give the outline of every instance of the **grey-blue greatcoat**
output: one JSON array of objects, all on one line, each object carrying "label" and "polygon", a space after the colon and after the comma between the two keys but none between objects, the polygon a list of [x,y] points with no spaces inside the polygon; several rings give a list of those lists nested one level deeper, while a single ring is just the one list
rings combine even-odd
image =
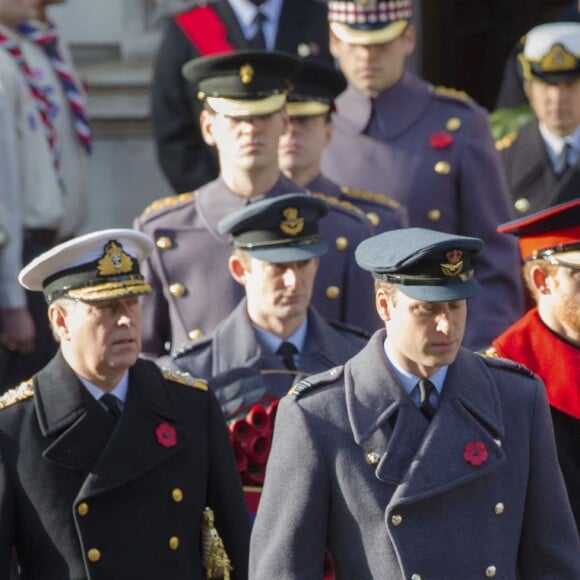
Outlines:
[{"label": "grey-blue greatcoat", "polygon": [[[152,121],[158,160],[165,175],[177,193],[193,190],[218,176],[218,162],[214,150],[206,145],[202,138],[199,122],[201,104],[197,97],[197,88],[184,79],[181,70],[183,65],[191,59],[197,58],[201,55],[177,23],[172,19],[167,22],[155,62],[152,90]],[[328,47],[328,24],[326,3],[312,0],[284,0],[275,43],[275,49],[304,57],[304,51],[309,52],[309,56],[332,64],[333,60]],[[235,49],[250,49],[228,0],[215,0],[206,2],[215,12],[224,25],[226,35],[224,40]],[[216,39],[219,46],[223,44],[222,39]]]},{"label": "grey-blue greatcoat", "polygon": [[[21,384],[20,401],[0,409],[0,578],[7,579],[11,548],[14,544],[21,564],[23,580],[205,580],[201,557],[201,522],[204,506],[212,506],[218,528],[235,569],[232,578],[246,578],[249,525],[245,504],[223,417],[211,392],[164,379],[154,362],[138,361],[129,372],[129,389],[122,414],[117,423],[90,394],[59,354],[29,382]],[[175,446],[162,446],[156,430],[163,423],[171,425],[176,433]]]},{"label": "grey-blue greatcoat", "polygon": [[[286,396],[280,403],[263,493],[252,535],[250,554],[250,579],[255,580],[285,579],[320,580],[325,545],[332,554],[337,579],[411,579],[448,580],[496,577],[505,580],[575,580],[580,577],[580,544],[557,461],[549,410],[541,380],[507,361],[494,362],[462,348],[449,370],[434,419],[429,423],[390,373],[383,348],[385,330],[378,331],[371,339],[365,348],[345,365],[308,379],[314,386],[297,396]],[[479,466],[464,460],[464,449],[468,443],[482,443],[489,455]]]},{"label": "grey-blue greatcoat", "polygon": [[555,205],[576,199],[580,197],[580,162],[568,168],[559,179],[555,173],[538,126],[538,121],[534,118],[521,128],[515,140],[507,147],[501,150],[500,154],[504,167],[512,199],[518,215],[527,215]]},{"label": "grey-blue greatcoat", "polygon": [[[174,368],[208,380],[233,369],[253,369],[257,374],[248,376],[246,380],[235,381],[213,389],[227,419],[242,413],[258,402],[276,400],[286,394],[295,381],[296,375],[288,374],[280,358],[270,351],[258,336],[247,314],[247,305],[245,297],[231,314],[215,328],[211,335],[188,344],[171,358]],[[368,340],[362,334],[342,325],[331,324],[322,318],[314,308],[310,307],[308,311],[308,325],[306,339],[297,370],[302,376],[317,373],[343,363],[361,350]],[[261,370],[278,371],[262,375],[260,380],[256,380]]]},{"label": "grey-blue greatcoat", "polygon": [[376,234],[409,226],[408,209],[401,204],[385,195],[341,186],[321,174],[320,174],[305,187],[315,193],[321,193],[341,201],[350,203],[362,210],[373,225]]},{"label": "grey-blue greatcoat", "polygon": [[[217,224],[223,217],[241,209],[247,203],[246,199],[234,194],[220,178],[192,193],[169,197],[154,203],[135,221],[135,227],[155,239],[156,247],[141,269],[154,289],[153,295],[142,297],[143,312],[142,325],[143,351],[154,356],[166,354],[164,344],[170,341],[172,350],[209,332],[234,309],[243,296],[243,289],[231,276],[228,269],[228,260],[232,250],[231,237],[218,234]],[[321,258],[312,299],[312,303],[324,318],[345,322],[373,332],[380,324],[374,305],[372,278],[355,263],[354,250],[360,241],[372,234],[372,226],[362,212],[356,212],[330,200],[330,213],[318,223],[321,234],[328,243],[329,252]],[[266,193],[266,197],[305,191],[282,174],[273,189]]]},{"label": "grey-blue greatcoat", "polygon": [[519,271],[519,255],[516,240],[496,232],[496,226],[514,218],[500,161],[494,145],[485,112],[471,100],[442,92],[407,71],[398,83],[372,100],[350,86],[337,98],[337,111],[333,116],[333,137],[323,154],[322,173],[338,184],[385,194],[406,206],[409,212],[410,225],[481,238],[486,242],[486,248],[474,260],[476,278],[481,282],[484,291],[471,302],[465,341],[467,347],[477,350],[490,344],[491,340],[521,316],[523,309],[523,293]]}]

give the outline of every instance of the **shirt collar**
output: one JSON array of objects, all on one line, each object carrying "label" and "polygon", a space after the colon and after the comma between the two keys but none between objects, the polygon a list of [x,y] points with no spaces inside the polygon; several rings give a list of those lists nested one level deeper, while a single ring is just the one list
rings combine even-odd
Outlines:
[{"label": "shirt collar", "polygon": [[[407,394],[411,395],[411,393],[416,386],[418,382],[422,377],[417,377],[397,364],[389,354],[387,342],[389,342],[385,338],[384,347],[384,351],[388,362],[399,383],[403,388]],[[441,395],[449,366],[443,366],[438,369],[429,379],[434,385],[439,396]]]},{"label": "shirt collar", "polygon": [[306,339],[308,324],[307,317],[305,319],[298,329],[292,335],[285,339],[283,339],[254,325],[253,326],[258,336],[265,344],[270,351],[275,354],[282,342],[290,342],[296,347],[299,354],[302,353]]},{"label": "shirt collar", "polygon": [[[123,402],[125,401],[128,389],[128,372],[127,370],[117,385],[109,392],[114,395]],[[106,393],[102,390],[83,377],[77,374],[77,376],[82,383],[93,397],[98,400]]]},{"label": "shirt collar", "polygon": [[573,163],[577,162],[580,154],[580,124],[571,135],[564,137],[557,136],[550,132],[544,124],[539,123],[539,130],[547,149],[548,154],[553,165],[554,165],[566,142],[570,143],[572,150],[569,158]]},{"label": "shirt collar", "polygon": [[[259,8],[248,0],[229,0],[230,5],[242,29],[242,31],[246,37],[253,28],[255,17],[259,9],[266,17],[264,32],[266,36],[267,44],[269,48],[273,46],[275,40],[275,34],[269,35],[270,31],[276,31],[282,8],[283,0],[266,0]],[[274,41],[270,44],[270,35]]]}]

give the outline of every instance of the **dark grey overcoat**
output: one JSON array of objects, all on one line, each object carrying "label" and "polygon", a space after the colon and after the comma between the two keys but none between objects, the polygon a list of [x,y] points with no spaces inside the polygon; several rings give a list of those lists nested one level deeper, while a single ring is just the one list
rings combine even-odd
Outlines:
[{"label": "dark grey overcoat", "polygon": [[[283,398],[280,404],[263,494],[252,534],[250,557],[250,579],[320,580],[325,546],[333,557],[337,579],[444,580],[491,578],[506,580],[577,580],[580,576],[580,544],[557,461],[549,410],[542,382],[526,370],[506,361],[494,362],[462,349],[449,370],[436,413],[430,424],[390,374],[383,348],[385,333],[381,330],[373,336],[365,348],[347,364],[307,380],[314,385],[300,394]],[[488,456],[465,454],[475,446]]]}]

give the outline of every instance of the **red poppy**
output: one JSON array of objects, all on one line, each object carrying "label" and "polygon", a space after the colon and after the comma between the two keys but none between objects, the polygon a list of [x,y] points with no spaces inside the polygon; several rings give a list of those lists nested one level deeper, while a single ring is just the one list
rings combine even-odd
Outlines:
[{"label": "red poppy", "polygon": [[452,144],[454,140],[453,136],[449,133],[445,131],[440,131],[431,135],[429,142],[430,146],[435,149],[443,149],[448,147]]},{"label": "red poppy", "polygon": [[175,428],[171,425],[167,423],[162,423],[157,426],[155,431],[158,443],[162,446],[168,448],[175,446],[177,443],[177,437]]},{"label": "red poppy", "polygon": [[485,462],[488,457],[488,452],[483,442],[470,442],[465,445],[463,456],[466,462],[470,463],[471,465],[478,466]]}]

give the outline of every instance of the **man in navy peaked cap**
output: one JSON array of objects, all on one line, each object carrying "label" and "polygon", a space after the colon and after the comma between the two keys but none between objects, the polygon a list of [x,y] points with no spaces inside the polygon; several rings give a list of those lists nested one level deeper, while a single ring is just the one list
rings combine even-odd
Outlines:
[{"label": "man in navy peaked cap", "polygon": [[468,303],[481,289],[474,277],[474,259],[484,246],[481,239],[447,234],[420,228],[386,232],[362,242],[356,250],[356,261],[375,278],[375,304],[385,328],[377,331],[363,350],[341,366],[300,381],[280,403],[263,493],[252,533],[249,575],[256,580],[275,578],[320,578],[325,548],[333,558],[336,579],[414,578],[532,578],[537,576],[573,580],[580,574],[579,540],[557,459],[549,411],[542,381],[526,369],[503,359],[487,359],[462,347]]}]

